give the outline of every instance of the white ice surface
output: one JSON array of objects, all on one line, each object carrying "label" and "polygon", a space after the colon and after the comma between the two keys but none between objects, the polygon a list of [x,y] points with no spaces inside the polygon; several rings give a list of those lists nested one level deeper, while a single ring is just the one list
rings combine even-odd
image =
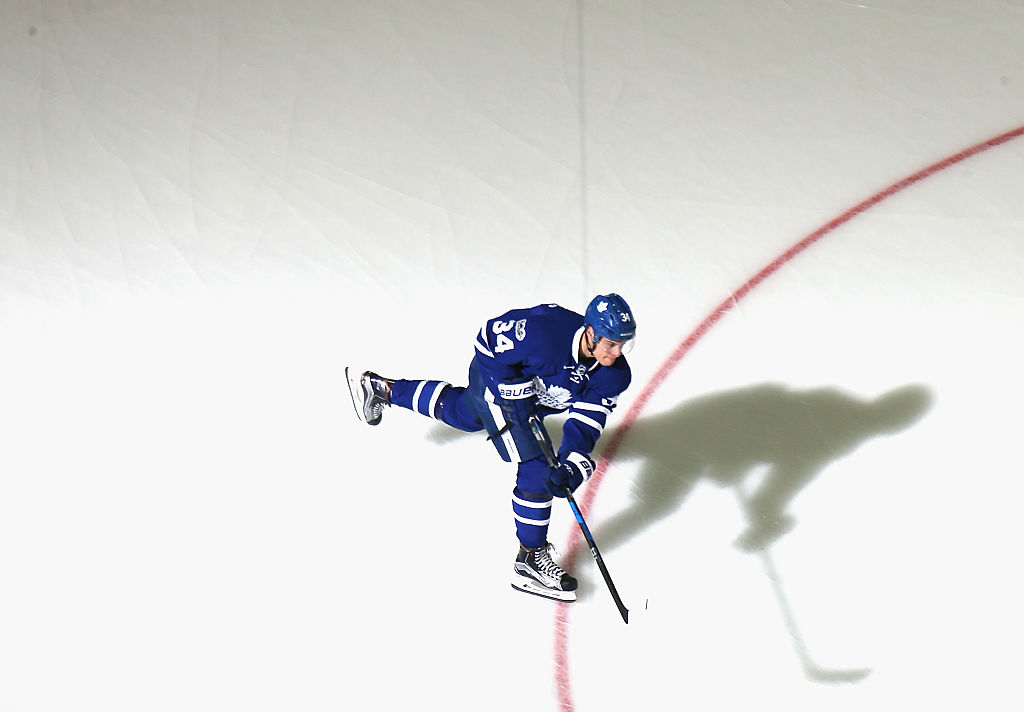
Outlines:
[{"label": "white ice surface", "polygon": [[[627,2],[371,1],[42,2],[0,4],[0,712],[435,709],[508,711],[1022,709],[1021,436],[1024,282],[1024,139],[1007,142],[924,180],[847,223],[763,282],[696,345],[648,403],[586,512],[633,618],[623,626],[588,554],[571,563],[584,588],[568,619],[569,692],[556,689],[555,607],[508,586],[515,543],[508,498],[514,475],[479,438],[453,434],[409,413],[389,411],[375,430],[353,417],[342,373],[346,363],[394,376],[463,380],[479,323],[509,307],[553,301],[581,309],[595,291],[620,291],[637,312],[641,333],[620,419],[678,344],[735,289],[802,238],[898,180],[971,146],[1024,125],[1024,6],[1013,0]],[[736,547],[753,514],[788,513],[792,530],[758,553]],[[762,482],[793,497],[778,512],[754,496]],[[575,525],[562,509],[551,537],[563,549]]]}]

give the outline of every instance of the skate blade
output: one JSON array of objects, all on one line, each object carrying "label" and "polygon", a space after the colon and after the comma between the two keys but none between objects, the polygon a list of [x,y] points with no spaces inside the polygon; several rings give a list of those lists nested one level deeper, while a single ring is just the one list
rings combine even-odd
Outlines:
[{"label": "skate blade", "polygon": [[523,576],[515,575],[511,583],[512,587],[516,590],[552,600],[569,603],[573,602],[577,600],[575,591],[562,591],[546,588],[532,579]]},{"label": "skate blade", "polygon": [[361,379],[362,372],[352,372],[347,365],[345,368],[345,375],[353,407],[359,420],[365,423],[366,421],[365,416],[362,411],[362,400],[363,402]]}]

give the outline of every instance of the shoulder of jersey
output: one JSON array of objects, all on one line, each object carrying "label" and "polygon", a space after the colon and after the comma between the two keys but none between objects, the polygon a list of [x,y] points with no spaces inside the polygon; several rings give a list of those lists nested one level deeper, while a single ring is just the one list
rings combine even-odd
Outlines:
[{"label": "shoulder of jersey", "polygon": [[539,305],[529,310],[530,315],[542,318],[542,319],[559,321],[563,320],[567,322],[578,321],[582,323],[583,315],[563,307],[557,304],[549,304]]}]

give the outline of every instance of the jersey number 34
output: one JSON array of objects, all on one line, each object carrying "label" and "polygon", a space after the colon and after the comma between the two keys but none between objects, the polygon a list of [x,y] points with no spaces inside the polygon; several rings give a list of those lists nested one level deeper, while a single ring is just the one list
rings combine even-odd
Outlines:
[{"label": "jersey number 34", "polygon": [[515,321],[511,320],[506,322],[496,321],[493,325],[492,329],[496,337],[495,353],[501,353],[515,348],[515,342],[505,334],[515,328],[516,332],[516,338],[521,341],[525,338],[525,320]]}]

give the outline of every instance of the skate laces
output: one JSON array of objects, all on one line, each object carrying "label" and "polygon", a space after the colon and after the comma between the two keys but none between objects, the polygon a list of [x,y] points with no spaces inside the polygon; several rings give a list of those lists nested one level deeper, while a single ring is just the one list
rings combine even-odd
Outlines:
[{"label": "skate laces", "polygon": [[557,553],[554,546],[550,543],[543,547],[538,549],[533,552],[533,559],[537,569],[541,573],[554,579],[559,582],[562,577],[566,573],[551,557],[552,552]]}]

